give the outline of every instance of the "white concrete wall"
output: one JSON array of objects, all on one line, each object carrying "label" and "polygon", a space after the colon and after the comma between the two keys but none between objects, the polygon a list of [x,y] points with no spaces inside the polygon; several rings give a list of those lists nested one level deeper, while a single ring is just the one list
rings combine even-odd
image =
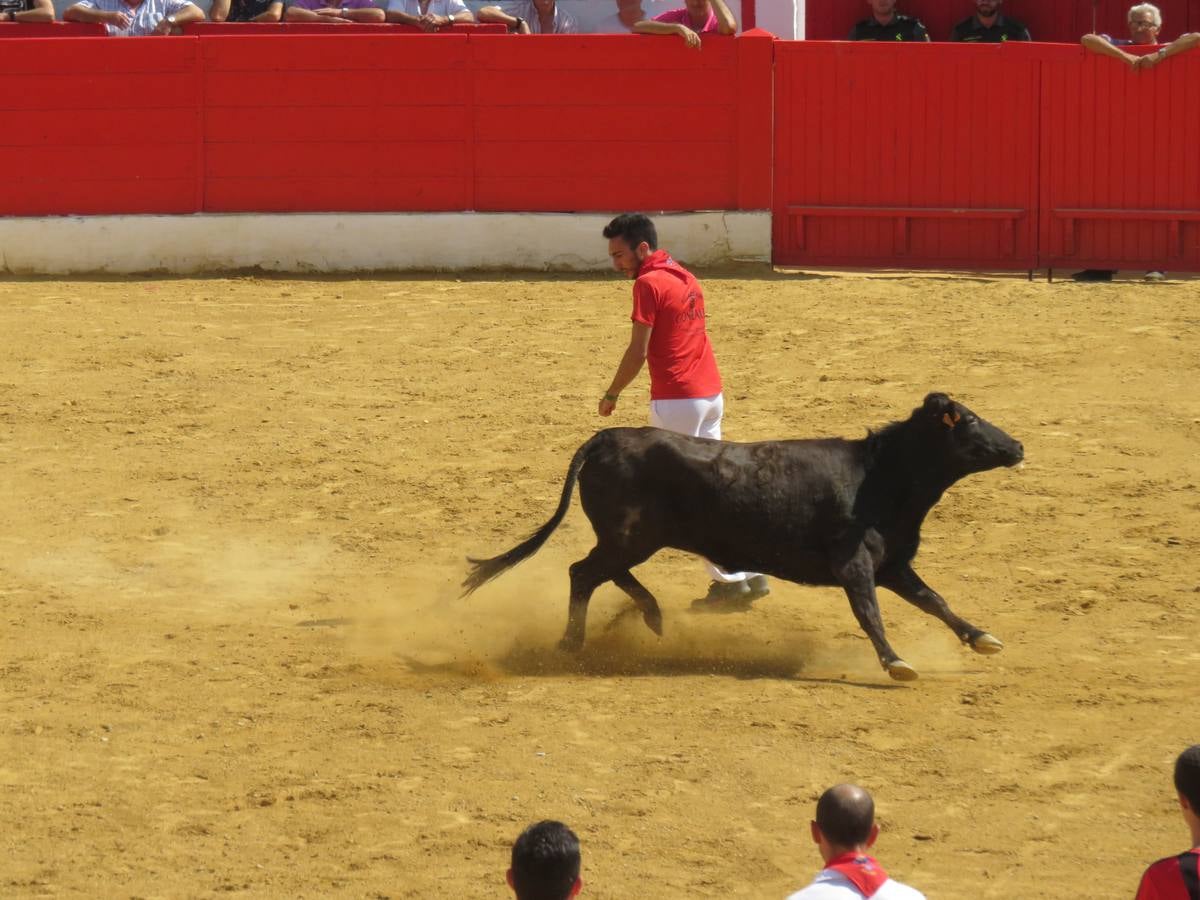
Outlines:
[{"label": "white concrete wall", "polygon": [[[805,38],[805,0],[756,0],[756,26],[770,32],[780,39],[789,40]],[[846,2],[861,2],[861,0],[846,0]]]},{"label": "white concrete wall", "polygon": [[[608,269],[607,245],[600,233],[611,214],[446,213],[438,214],[333,214],[51,217],[41,218],[0,218],[0,273],[49,275],[162,273],[185,274],[251,269],[274,272],[315,273],[422,270],[454,271],[477,270],[589,271]],[[661,246],[689,265],[764,264],[770,261],[771,225],[768,211],[664,214],[655,216]]]}]

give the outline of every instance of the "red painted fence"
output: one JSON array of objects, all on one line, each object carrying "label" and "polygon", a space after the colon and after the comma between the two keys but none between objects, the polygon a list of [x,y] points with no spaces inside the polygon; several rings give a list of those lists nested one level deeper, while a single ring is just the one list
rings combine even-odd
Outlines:
[{"label": "red painted fence", "polygon": [[427,36],[390,33],[304,35],[210,34],[161,39],[57,38],[8,39],[0,56],[0,165],[20,176],[0,180],[0,215],[343,211],[560,211],[773,209],[775,261],[781,264],[1025,269],[1046,266],[1139,267],[1200,272],[1200,116],[1200,50],[1138,72],[1070,45],[970,46],[776,42],[763,32],[708,38],[698,54],[676,40],[618,36],[548,36],[533,40],[473,33]]},{"label": "red painted fence", "polygon": [[547,36],[532,41],[487,34],[345,34],[336,35],[208,35],[174,38],[7,41],[0,65],[8,89],[0,97],[0,158],[24,178],[0,184],[0,215],[127,213],[455,210],[766,209],[770,203],[773,38],[764,32],[706,39],[703,52],[689,51],[682,42],[612,36]]},{"label": "red painted fence", "polygon": [[776,50],[774,261],[783,265],[1032,269],[1044,267],[1147,268],[1200,272],[1200,118],[1184,111],[1200,109],[1200,51],[1175,57],[1149,71],[1137,71],[1074,46],[1024,44],[961,46],[780,42]]},{"label": "red painted fence", "polygon": [[[1005,13],[1027,25],[1034,39],[1043,42],[1073,43],[1093,29],[1093,9],[1097,30],[1125,38],[1127,10],[1136,0],[1006,0],[1003,7]],[[806,0],[805,17],[805,37],[810,40],[845,40],[854,23],[870,15],[870,8],[864,0]],[[926,26],[933,41],[947,41],[954,25],[970,16],[974,10],[973,0],[900,0],[899,12],[918,17]],[[1171,41],[1181,33],[1200,30],[1200,0],[1159,0],[1154,4],[1161,9],[1164,25],[1160,38]]]}]

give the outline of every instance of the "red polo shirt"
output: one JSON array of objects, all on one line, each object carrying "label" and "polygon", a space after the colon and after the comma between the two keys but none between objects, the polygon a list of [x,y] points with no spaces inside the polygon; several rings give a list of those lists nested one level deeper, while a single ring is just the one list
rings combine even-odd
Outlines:
[{"label": "red polo shirt", "polygon": [[706,314],[702,289],[694,277],[679,265],[664,251],[658,250],[644,260],[634,284],[632,320],[652,328],[647,355],[651,384],[651,400],[700,398],[714,396],[722,391],[722,386],[713,351],[705,330]]},{"label": "red polo shirt", "polygon": [[1190,851],[1160,860],[1152,865],[1145,871],[1137,892],[1135,900],[1190,900],[1197,895],[1193,892],[1199,888],[1197,872],[1200,847]]}]

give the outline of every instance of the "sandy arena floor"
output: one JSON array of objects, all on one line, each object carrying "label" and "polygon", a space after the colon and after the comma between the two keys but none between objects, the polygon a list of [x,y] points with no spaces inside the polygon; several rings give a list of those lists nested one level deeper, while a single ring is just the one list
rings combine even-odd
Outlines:
[{"label": "sandy arena floor", "polygon": [[[980,474],[953,489],[927,523],[918,568],[958,611],[1007,642],[1003,654],[985,659],[960,647],[944,626],[882,592],[889,637],[922,680],[901,686],[887,680],[839,591],[781,584],[750,613],[713,617],[687,611],[707,583],[695,560],[664,552],[638,570],[665,608],[667,636],[659,642],[634,618],[605,630],[627,601],[609,585],[594,598],[586,652],[567,659],[553,649],[566,618],[566,565],[592,546],[579,503],[541,554],[465,601],[455,599],[465,556],[502,552],[550,516],[572,450],[602,424],[594,409],[626,342],[629,286],[617,279],[418,278],[381,281],[167,280],[90,282],[0,281],[0,822],[0,896],[503,897],[509,842],[532,819],[562,817],[582,836],[587,898],[780,897],[807,882],[819,864],[806,827],[821,788],[856,779],[875,792],[883,831],[877,854],[894,875],[936,898],[1060,898],[1132,896],[1142,866],[1187,841],[1168,780],[1175,753],[1200,738],[1193,709],[1200,685],[1200,290],[1197,283],[1083,285],[949,276],[768,276],[752,280],[705,275],[712,334],[727,386],[728,439],[846,435],[907,415],[928,390],[945,389],[1026,443],[1026,467]],[[643,424],[648,386],[643,375],[610,424]]]}]

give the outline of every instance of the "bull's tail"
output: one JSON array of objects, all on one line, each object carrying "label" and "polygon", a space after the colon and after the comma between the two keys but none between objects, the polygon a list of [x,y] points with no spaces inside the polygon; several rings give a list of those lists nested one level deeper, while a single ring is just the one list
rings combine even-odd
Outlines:
[{"label": "bull's tail", "polygon": [[470,571],[462,583],[463,591],[462,597],[467,596],[486,583],[536,553],[562,521],[569,507],[575,483],[590,451],[603,433],[602,431],[580,446],[571,460],[561,494],[559,505],[549,520],[525,540],[505,553],[489,559],[477,559],[468,557]]}]

